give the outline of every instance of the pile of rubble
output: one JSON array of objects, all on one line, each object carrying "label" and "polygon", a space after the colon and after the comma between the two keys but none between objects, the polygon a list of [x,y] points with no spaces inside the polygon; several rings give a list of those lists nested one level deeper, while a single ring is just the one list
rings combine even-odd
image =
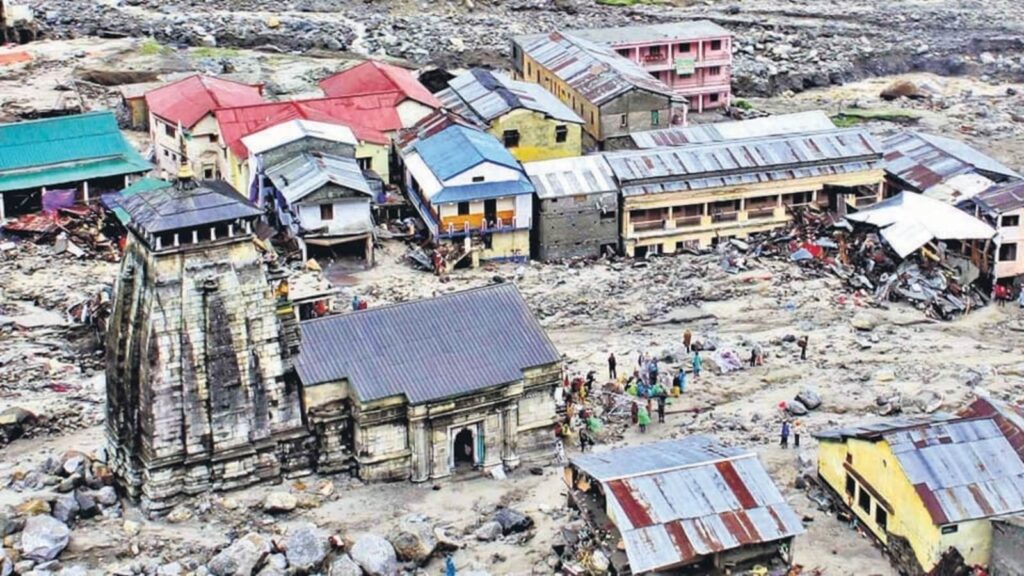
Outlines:
[{"label": "pile of rubble", "polygon": [[[39,244],[52,245],[54,254],[67,254],[76,258],[90,258],[116,262],[120,260],[119,238],[123,233],[107,219],[107,213],[100,205],[86,206],[76,205],[61,208],[51,212],[43,212],[27,214],[7,222],[2,227],[3,232],[13,238],[27,239]],[[16,249],[16,243],[11,240],[0,243],[0,256],[7,257],[7,253]]]},{"label": "pile of rubble", "polygon": [[871,228],[854,225],[832,214],[808,210],[794,210],[794,226],[761,235],[748,241],[733,241],[722,246],[724,269],[736,271],[735,259],[749,256],[785,259],[796,263],[812,274],[831,275],[841,279],[852,291],[851,298],[858,304],[871,304],[882,307],[890,302],[905,301],[923,311],[930,318],[947,320],[987,304],[989,299],[976,283],[978,271],[968,260],[946,252],[942,245],[929,252],[930,258],[923,257],[921,251],[905,259],[900,258]]}]

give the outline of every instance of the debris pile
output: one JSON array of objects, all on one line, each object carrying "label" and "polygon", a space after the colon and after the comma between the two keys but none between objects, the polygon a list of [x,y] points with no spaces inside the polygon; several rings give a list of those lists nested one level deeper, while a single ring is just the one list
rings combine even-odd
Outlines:
[{"label": "debris pile", "polygon": [[[67,254],[76,258],[86,257],[114,262],[120,261],[120,252],[116,238],[118,228],[109,224],[106,219],[107,212],[99,205],[89,206],[74,205],[59,208],[53,211],[27,214],[3,224],[3,231],[11,236],[30,240],[38,244],[52,245],[54,254]],[[13,243],[9,241],[4,243],[6,250],[0,247],[0,253],[13,249]]]}]

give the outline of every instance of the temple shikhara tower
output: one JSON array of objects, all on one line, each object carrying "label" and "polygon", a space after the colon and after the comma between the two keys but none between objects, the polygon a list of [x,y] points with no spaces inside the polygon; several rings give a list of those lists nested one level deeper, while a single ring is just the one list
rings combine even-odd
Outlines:
[{"label": "temple shikhara tower", "polygon": [[262,255],[253,240],[253,226],[260,213],[223,182],[194,180],[186,163],[173,186],[157,185],[118,198],[119,216],[130,228],[124,258],[116,281],[114,311],[107,343],[107,428],[115,470],[127,492],[155,512],[174,505],[179,497],[212,489],[230,488],[278,476],[288,469],[309,467],[299,448],[310,436],[303,426],[299,386],[285,377],[289,353],[278,312],[278,298],[264,270]]}]

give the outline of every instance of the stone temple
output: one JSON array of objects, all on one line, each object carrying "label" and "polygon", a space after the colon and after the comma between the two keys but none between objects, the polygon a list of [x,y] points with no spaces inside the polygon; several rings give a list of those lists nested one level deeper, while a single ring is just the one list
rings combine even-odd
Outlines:
[{"label": "stone temple", "polygon": [[165,511],[190,495],[316,472],[346,472],[362,478],[428,480],[550,456],[556,412],[554,393],[561,380],[561,359],[513,285],[499,285],[431,299],[298,322],[282,271],[270,261],[253,231],[262,213],[222,182],[193,180],[186,171],[173,186],[153,186],[107,200],[130,232],[117,281],[107,343],[107,430],[113,467],[125,491],[153,513]]}]

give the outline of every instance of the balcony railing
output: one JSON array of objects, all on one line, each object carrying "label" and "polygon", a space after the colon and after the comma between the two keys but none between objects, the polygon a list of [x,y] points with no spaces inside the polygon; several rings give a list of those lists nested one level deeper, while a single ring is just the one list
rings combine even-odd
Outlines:
[{"label": "balcony railing", "polygon": [[738,220],[738,212],[734,211],[732,212],[724,212],[716,213],[711,215],[712,222],[716,223],[731,222]]},{"label": "balcony railing", "polygon": [[676,218],[675,222],[677,228],[693,227],[701,225],[702,218],[699,214],[695,216],[687,216]]},{"label": "balcony railing", "polygon": [[664,220],[655,220],[651,221],[637,221],[633,222],[633,227],[634,231],[639,232],[655,230],[659,230],[664,228]]},{"label": "balcony railing", "polygon": [[855,198],[855,207],[862,207],[872,205],[878,202],[878,196],[872,195],[870,196],[863,196]]},{"label": "balcony railing", "polygon": [[667,61],[668,57],[667,53],[649,53],[641,56],[642,60],[646,63],[655,63]]},{"label": "balcony railing", "polygon": [[767,207],[748,209],[747,214],[748,219],[752,220],[755,219],[768,219],[773,217],[775,209],[773,205]]}]

